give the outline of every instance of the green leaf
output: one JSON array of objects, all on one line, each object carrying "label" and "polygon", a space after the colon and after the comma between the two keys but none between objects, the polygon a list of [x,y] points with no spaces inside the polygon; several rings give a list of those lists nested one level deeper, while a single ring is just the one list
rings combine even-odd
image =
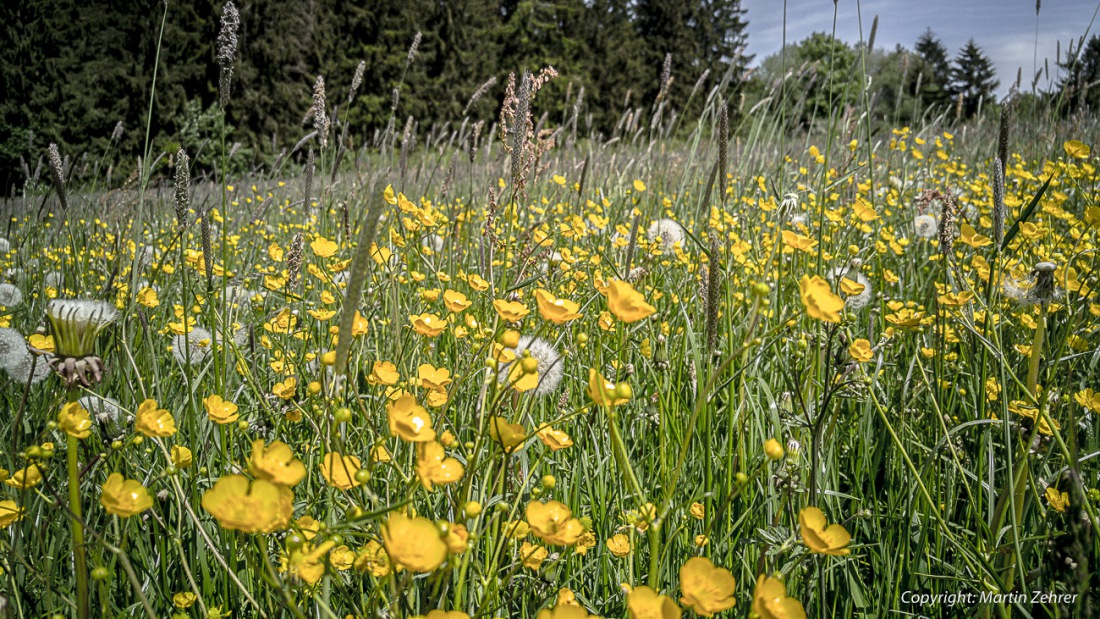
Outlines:
[{"label": "green leaf", "polygon": [[1001,250],[1004,251],[1019,232],[1020,225],[1027,221],[1033,213],[1042,197],[1052,181],[1054,176],[1050,176],[1044,183],[1020,216],[1007,232],[1001,244]]}]

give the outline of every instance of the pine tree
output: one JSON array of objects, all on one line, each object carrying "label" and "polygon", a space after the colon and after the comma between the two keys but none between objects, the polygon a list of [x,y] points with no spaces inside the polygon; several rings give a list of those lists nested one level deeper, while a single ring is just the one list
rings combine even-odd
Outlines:
[{"label": "pine tree", "polygon": [[952,72],[947,49],[930,28],[917,39],[914,49],[921,61],[919,70],[924,73],[921,96],[926,104],[943,105],[950,103],[951,96]]},{"label": "pine tree", "polygon": [[969,117],[976,113],[983,101],[987,104],[993,103],[994,92],[1000,82],[995,79],[995,71],[991,62],[977,45],[971,38],[956,57],[952,69],[952,87],[950,91],[954,97],[962,96],[964,115]]},{"label": "pine tree", "polygon": [[1059,84],[1059,90],[1062,94],[1062,104],[1067,110],[1076,111],[1082,108],[1093,110],[1100,108],[1100,35],[1093,35],[1078,54],[1067,53],[1067,59],[1058,64],[1065,73]]}]

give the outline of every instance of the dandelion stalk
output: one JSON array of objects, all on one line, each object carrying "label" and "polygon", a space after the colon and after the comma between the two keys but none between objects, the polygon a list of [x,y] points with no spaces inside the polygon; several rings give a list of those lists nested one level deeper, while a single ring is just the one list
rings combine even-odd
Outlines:
[{"label": "dandelion stalk", "polygon": [[[72,435],[67,435],[67,466],[68,486],[70,509],[73,515],[73,520],[71,534],[72,538],[77,602],[77,618],[82,619],[87,619],[89,615],[88,575],[86,557],[85,541],[82,520],[82,514],[80,490],[80,474],[78,460],[79,439]],[[67,393],[67,402],[71,403],[76,401],[79,391],[74,388],[70,388]]]}]

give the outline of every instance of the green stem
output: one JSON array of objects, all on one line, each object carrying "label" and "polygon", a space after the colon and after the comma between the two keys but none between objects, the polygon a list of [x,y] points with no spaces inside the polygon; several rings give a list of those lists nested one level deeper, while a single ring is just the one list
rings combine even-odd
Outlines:
[{"label": "green stem", "polygon": [[[82,515],[80,491],[80,474],[78,460],[79,440],[70,434],[67,438],[67,464],[69,497],[70,509],[73,515],[72,536],[75,575],[76,579],[77,614],[79,619],[89,619],[89,604],[85,542],[82,520]],[[74,390],[70,390],[68,399],[73,400],[78,392]]]},{"label": "green stem", "polygon": [[[612,450],[617,464],[627,484],[635,495],[635,499],[640,508],[645,506],[645,494],[639,481],[629,461],[627,450],[618,427],[618,416],[610,406],[607,414],[610,438],[612,443]],[[659,519],[649,523],[648,532],[648,537],[650,549],[650,559],[648,579],[648,585],[652,588],[657,589],[659,585],[659,554],[660,540]]]}]

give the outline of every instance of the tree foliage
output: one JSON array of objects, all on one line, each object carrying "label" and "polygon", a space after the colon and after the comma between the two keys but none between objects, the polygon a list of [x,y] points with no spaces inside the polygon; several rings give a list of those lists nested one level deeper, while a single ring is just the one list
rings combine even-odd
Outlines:
[{"label": "tree foliage", "polygon": [[[238,3],[241,23],[231,99],[222,126],[233,129],[224,138],[240,152],[275,156],[313,129],[306,121],[316,76],[324,75],[330,112],[349,126],[348,141],[361,146],[393,123],[399,133],[409,116],[425,130],[433,124],[461,122],[471,95],[491,77],[497,83],[468,113],[470,120],[494,120],[510,73],[552,66],[565,78],[550,83],[536,113],[549,113],[555,121],[571,116],[582,87],[584,91],[579,130],[610,131],[624,112],[624,103],[650,106],[659,87],[659,77],[666,54],[672,54],[673,79],[671,100],[682,109],[697,79],[709,69],[708,89],[730,70],[739,77],[747,62],[744,12],[738,0],[425,0],[369,0],[361,4],[332,1],[256,0]],[[151,138],[151,159],[183,145],[190,150],[224,137],[211,118],[218,98],[218,69],[214,52],[224,0],[168,2],[163,42],[157,47],[165,4],[160,1],[57,0],[49,3],[5,3],[0,10],[7,45],[0,47],[0,179],[5,194],[24,183],[24,167],[33,170],[50,142],[57,142],[72,162],[85,156],[116,167],[115,184],[137,170],[137,157],[144,152],[147,121]],[[365,60],[364,81],[352,106],[346,98],[356,66]],[[734,98],[743,83],[735,78],[726,82],[723,97]],[[422,35],[414,62],[408,62],[408,51],[418,31]],[[157,71],[151,119],[148,114],[154,67]],[[124,128],[120,141],[112,142],[112,132],[119,122]]]}]

